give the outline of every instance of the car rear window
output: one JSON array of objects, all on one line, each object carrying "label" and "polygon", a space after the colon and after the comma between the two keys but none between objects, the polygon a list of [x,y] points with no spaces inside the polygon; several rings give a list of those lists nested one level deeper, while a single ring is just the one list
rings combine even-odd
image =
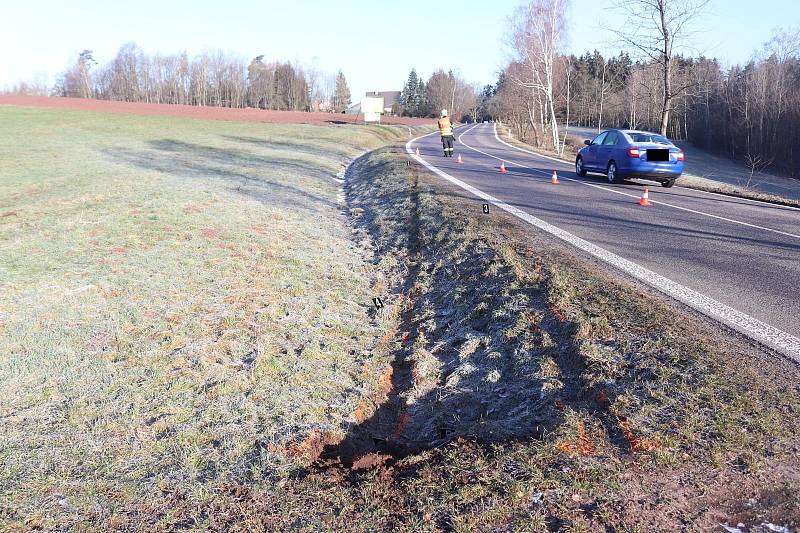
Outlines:
[{"label": "car rear window", "polygon": [[661,135],[657,134],[648,133],[640,132],[628,132],[627,134],[633,142],[648,142],[671,145],[672,143],[668,139]]}]

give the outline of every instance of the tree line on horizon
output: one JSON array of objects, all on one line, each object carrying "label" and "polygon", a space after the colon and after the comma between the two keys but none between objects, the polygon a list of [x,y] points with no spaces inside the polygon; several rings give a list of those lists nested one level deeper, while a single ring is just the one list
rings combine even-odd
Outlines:
[{"label": "tree line on horizon", "polygon": [[[264,55],[256,56],[247,64],[237,55],[222,51],[204,52],[191,60],[186,52],[169,55],[147,55],[133,42],[122,46],[111,61],[103,65],[97,63],[91,50],[83,50],[72,65],[59,75],[54,85],[19,83],[8,93],[26,95],[43,95],[137,102],[242,108],[247,107],[275,110],[344,112],[351,103],[352,98],[346,78],[342,71],[332,75],[291,62],[264,61]],[[400,100],[391,111],[394,116],[433,117],[442,109],[449,109],[452,116],[465,120],[475,120],[477,115],[477,89],[462,78],[440,68],[435,71],[425,83],[413,68],[401,93]]]},{"label": "tree line on horizon", "polygon": [[146,55],[134,42],[121,46],[113,60],[101,66],[95,60],[91,50],[82,51],[75,62],[58,77],[54,86],[48,90],[40,87],[18,86],[15,92],[33,94],[47,92],[52,96],[90,98],[121,101],[240,108],[250,107],[273,110],[343,112],[351,102],[351,96],[346,77],[340,69],[334,76],[314,68],[305,68],[297,63],[276,61],[264,61],[264,55],[258,55],[248,63],[237,55],[221,51],[205,52],[191,59],[186,52],[170,55]]},{"label": "tree line on horizon", "polygon": [[476,121],[478,113],[478,93],[475,87],[456,75],[450,70],[446,72],[440,68],[433,72],[426,82],[419,76],[415,69],[411,70],[402,90],[397,108],[393,110],[393,114],[412,117],[437,117],[442,109],[448,110],[449,115],[459,121]]},{"label": "tree line on horizon", "polygon": [[800,173],[800,88],[800,28],[779,30],[743,65],[724,66],[714,57],[677,55],[673,50],[690,42],[687,26],[706,7],[706,0],[618,0],[618,7],[626,7],[631,16],[617,33],[623,50],[617,56],[605,57],[596,50],[579,56],[562,52],[567,26],[567,0],[531,0],[515,12],[512,45],[515,56],[501,71],[495,84],[484,87],[478,98],[478,119],[499,119],[508,124],[517,138],[562,153],[566,145],[582,146],[582,139],[568,137],[563,124],[601,129],[614,127],[660,131],[672,139],[687,140],[697,146],[743,162],[756,171],[771,167],[796,177]]}]

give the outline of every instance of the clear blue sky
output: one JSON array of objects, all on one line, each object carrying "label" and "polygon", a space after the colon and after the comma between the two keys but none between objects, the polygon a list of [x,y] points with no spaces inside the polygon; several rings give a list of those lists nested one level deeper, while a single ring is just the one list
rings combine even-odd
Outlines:
[{"label": "clear blue sky", "polygon": [[[290,59],[331,71],[342,68],[348,78],[354,96],[369,90],[399,90],[412,66],[426,78],[437,66],[452,68],[468,80],[479,84],[491,83],[509,55],[504,41],[508,19],[518,0],[404,1],[397,2],[308,0],[282,1],[132,0],[117,2],[94,0],[31,0],[7,3],[0,19],[0,87],[44,75],[50,80],[85,48],[92,49],[101,63],[111,59],[120,45],[133,40],[148,52],[172,53],[186,49],[191,55],[206,49],[223,48],[247,59],[263,53],[268,59]],[[726,63],[746,61],[776,27],[798,21],[796,0],[712,0],[707,13],[697,24],[704,30],[695,38],[695,48]],[[573,0],[571,8],[569,50],[578,53],[595,47],[603,51],[615,50],[610,36],[599,27],[601,19],[611,26],[615,20],[608,8],[614,0]]]}]

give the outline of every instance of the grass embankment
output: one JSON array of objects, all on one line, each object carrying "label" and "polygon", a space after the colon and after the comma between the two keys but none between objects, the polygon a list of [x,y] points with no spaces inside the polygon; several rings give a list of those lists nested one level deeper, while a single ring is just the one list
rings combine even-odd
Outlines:
[{"label": "grass embankment", "polygon": [[800,200],[796,200],[789,198],[773,194],[761,192],[754,189],[732,185],[704,177],[691,175],[683,175],[679,184],[680,186],[730,196],[751,199],[779,205],[794,207],[800,207]]},{"label": "grass embankment", "polygon": [[394,361],[383,394],[340,443],[327,446],[321,462],[278,487],[235,487],[215,500],[208,525],[252,529],[460,531],[633,530],[697,529],[741,522],[754,532],[764,523],[797,526],[799,404],[795,366],[746,343],[622,280],[599,272],[596,265],[571,257],[561,246],[500,213],[482,214],[480,203],[405,165],[403,155],[386,149],[356,161],[348,182],[348,200],[355,212],[359,238],[370,240],[389,292],[382,315],[397,328],[387,344]]},{"label": "grass embankment", "polygon": [[147,527],[160,519],[136,515],[135,506],[157,495],[179,492],[202,509],[224,484],[279,479],[308,461],[302,439],[319,431],[337,432],[388,362],[374,346],[384,331],[380,319],[371,318],[372,268],[354,244],[337,200],[341,164],[364,152],[408,135],[408,128],[264,125],[0,107],[0,454],[0,528],[56,528],[81,523]]}]

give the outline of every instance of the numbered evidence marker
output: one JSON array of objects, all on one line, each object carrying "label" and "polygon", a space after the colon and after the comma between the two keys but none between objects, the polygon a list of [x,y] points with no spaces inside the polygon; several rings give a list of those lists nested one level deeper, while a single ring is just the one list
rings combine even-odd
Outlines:
[{"label": "numbered evidence marker", "polygon": [[486,203],[484,204],[483,205],[483,213],[488,214],[489,212],[489,205],[490,204]]},{"label": "numbered evidence marker", "polygon": [[376,298],[373,298],[373,302],[376,308],[376,309],[380,309],[384,307],[382,300],[378,297],[374,297]]}]

